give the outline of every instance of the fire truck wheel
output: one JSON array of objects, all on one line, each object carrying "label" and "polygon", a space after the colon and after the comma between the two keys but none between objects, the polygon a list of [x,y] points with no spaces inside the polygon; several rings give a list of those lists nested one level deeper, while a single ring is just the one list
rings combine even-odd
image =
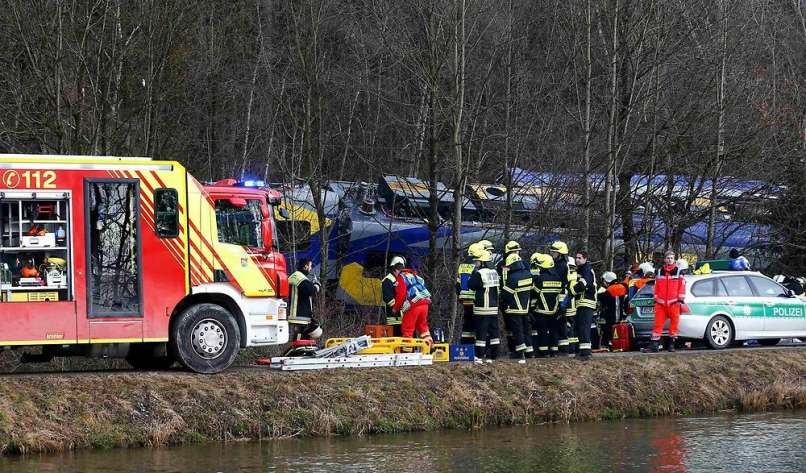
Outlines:
[{"label": "fire truck wheel", "polygon": [[223,371],[233,363],[240,347],[240,332],[235,318],[225,309],[218,305],[206,303],[189,307],[179,317],[174,326],[171,336],[172,351],[183,365],[189,369],[198,373],[211,374]]}]

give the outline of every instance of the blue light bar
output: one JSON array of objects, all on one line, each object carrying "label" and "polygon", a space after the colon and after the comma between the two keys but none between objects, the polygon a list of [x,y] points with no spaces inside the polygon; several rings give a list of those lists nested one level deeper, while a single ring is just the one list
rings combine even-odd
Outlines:
[{"label": "blue light bar", "polygon": [[242,183],[243,188],[244,187],[253,187],[260,188],[265,187],[265,182],[262,180],[247,180]]}]

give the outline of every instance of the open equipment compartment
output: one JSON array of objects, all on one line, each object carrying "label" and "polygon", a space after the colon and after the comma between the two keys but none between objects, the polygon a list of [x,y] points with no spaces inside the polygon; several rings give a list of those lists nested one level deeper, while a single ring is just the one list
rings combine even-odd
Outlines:
[{"label": "open equipment compartment", "polygon": [[2,302],[42,302],[69,301],[73,299],[71,267],[71,195],[70,191],[48,190],[0,190],[0,293]]}]

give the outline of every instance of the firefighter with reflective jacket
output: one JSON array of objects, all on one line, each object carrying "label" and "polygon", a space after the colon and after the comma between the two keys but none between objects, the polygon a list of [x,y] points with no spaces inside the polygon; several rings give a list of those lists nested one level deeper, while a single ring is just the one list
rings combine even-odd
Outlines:
[{"label": "firefighter with reflective jacket", "polygon": [[555,241],[549,247],[549,253],[554,261],[554,270],[562,279],[562,288],[559,297],[559,305],[556,314],[556,318],[558,322],[557,327],[558,356],[563,356],[568,354],[569,345],[568,332],[566,317],[567,309],[570,302],[568,298],[570,277],[568,266],[568,247],[563,241]]},{"label": "firefighter with reflective jacket", "polygon": [[531,317],[533,340],[536,349],[537,357],[556,356],[558,352],[558,336],[565,331],[560,331],[560,326],[565,327],[565,319],[559,321],[556,316],[558,308],[560,294],[564,283],[563,278],[555,269],[554,260],[548,254],[535,253],[531,256],[533,289],[532,296],[532,310]]},{"label": "firefighter with reflective jacket", "polygon": [[578,358],[582,360],[590,359],[592,355],[591,332],[593,321],[593,315],[596,308],[597,300],[597,293],[598,289],[595,274],[589,261],[588,253],[584,250],[579,250],[575,256],[575,260],[579,277],[579,282],[584,286],[580,292],[578,298],[575,330],[579,339],[579,351]]},{"label": "firefighter with reflective jacket", "polygon": [[582,292],[584,288],[581,286],[575,258],[569,256],[567,259],[568,277],[568,290],[565,299],[561,305],[565,304],[565,311],[569,344],[568,349],[569,353],[577,353],[579,346],[579,336],[577,332],[576,319],[578,305]]},{"label": "firefighter with reflective jacket", "polygon": [[314,299],[320,289],[319,282],[308,277],[312,269],[312,260],[305,258],[301,258],[297,264],[297,271],[292,274],[288,279],[289,287],[289,309],[288,322],[293,332],[291,339],[300,339],[306,331],[306,327],[311,327],[318,324],[313,317],[313,311]]},{"label": "firefighter with reflective jacket", "polygon": [[431,300],[431,294],[426,287],[423,278],[412,269],[403,268],[397,276],[397,281],[394,311],[398,311],[402,316],[401,332],[403,337],[412,338],[417,331],[420,338],[431,344],[432,340],[428,323],[428,313]]},{"label": "firefighter with reflective jacket", "polygon": [[521,364],[525,363],[526,355],[534,351],[531,343],[528,317],[532,287],[532,275],[527,266],[516,252],[511,252],[505,260],[505,269],[506,279],[503,286],[502,305],[505,319],[513,338],[514,352],[510,354]]},{"label": "firefighter with reflective jacket", "polygon": [[475,257],[480,264],[478,269],[472,274],[468,284],[469,289],[474,290],[474,303],[473,310],[475,321],[476,336],[475,341],[475,363],[481,363],[485,362],[491,363],[497,358],[497,354],[500,343],[498,321],[498,301],[500,282],[498,274],[492,266],[492,254],[485,250],[480,250]]},{"label": "firefighter with reflective jacket", "polygon": [[383,279],[381,284],[382,298],[385,305],[386,317],[385,323],[393,327],[394,336],[398,337],[402,336],[401,330],[402,318],[399,312],[394,312],[395,302],[395,298],[397,283],[397,278],[405,265],[405,260],[399,256],[392,257],[389,267],[389,272]]},{"label": "firefighter with reflective jacket", "polygon": [[[517,241],[510,241],[505,244],[503,258],[496,266],[496,270],[498,273],[501,284],[501,291],[504,290],[505,285],[509,268],[506,262],[509,256],[513,254],[519,256],[521,248]],[[504,325],[508,351],[513,359],[517,359],[515,348],[515,343],[513,333],[513,327],[510,326],[511,319],[505,316],[504,319]],[[501,308],[503,312],[504,307],[502,303]]]},{"label": "firefighter with reflective jacket", "polygon": [[669,330],[668,351],[675,351],[675,344],[678,333],[681,306],[685,299],[685,280],[680,270],[675,263],[675,252],[667,251],[664,258],[664,265],[656,272],[654,290],[655,314],[650,347],[648,351],[656,353],[659,349],[659,343],[666,320],[670,319]]},{"label": "firefighter with reflective jacket", "polygon": [[468,283],[472,274],[476,269],[477,263],[474,258],[480,246],[478,242],[469,246],[465,259],[458,267],[456,282],[456,290],[458,297],[463,309],[463,317],[461,339],[461,344],[473,344],[475,340],[475,333],[473,311],[473,305],[474,291],[469,289]]}]

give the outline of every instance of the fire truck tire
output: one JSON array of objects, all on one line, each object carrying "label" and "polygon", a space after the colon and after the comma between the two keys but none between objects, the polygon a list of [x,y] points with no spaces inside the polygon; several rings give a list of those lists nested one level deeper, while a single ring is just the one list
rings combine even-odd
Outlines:
[{"label": "fire truck tire", "polygon": [[219,305],[207,303],[190,306],[180,315],[173,325],[170,348],[180,362],[187,368],[198,373],[207,374],[213,374],[223,371],[233,363],[240,347],[240,332],[237,322],[231,313]]}]

